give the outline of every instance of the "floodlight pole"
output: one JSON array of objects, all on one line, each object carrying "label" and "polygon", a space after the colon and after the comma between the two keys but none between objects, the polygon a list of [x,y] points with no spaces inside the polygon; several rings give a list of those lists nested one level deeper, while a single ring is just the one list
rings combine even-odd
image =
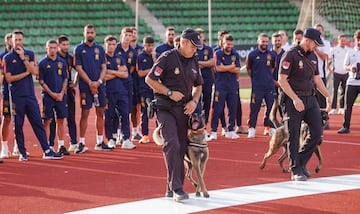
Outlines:
[{"label": "floodlight pole", "polygon": [[211,6],[211,0],[208,0],[208,32],[209,30],[208,45],[211,46],[212,46],[212,21],[211,17],[212,19]]},{"label": "floodlight pole", "polygon": [[135,27],[138,32],[139,30],[138,25],[138,21],[139,17],[138,19],[139,13],[138,14],[139,6],[139,0],[136,0],[136,4],[135,17]]}]

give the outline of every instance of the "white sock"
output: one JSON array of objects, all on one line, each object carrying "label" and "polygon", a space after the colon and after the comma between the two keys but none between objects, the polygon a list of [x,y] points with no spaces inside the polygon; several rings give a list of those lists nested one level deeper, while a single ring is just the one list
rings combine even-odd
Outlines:
[{"label": "white sock", "polygon": [[81,144],[85,145],[85,138],[84,137],[80,137],[79,139],[79,143],[83,143]]},{"label": "white sock", "polygon": [[8,143],[9,142],[5,141],[0,142],[2,143],[2,147],[8,147]]},{"label": "white sock", "polygon": [[137,132],[136,129],[136,127],[133,127],[132,130],[132,135],[135,136]]},{"label": "white sock", "polygon": [[101,144],[103,141],[103,135],[97,135],[97,144]]},{"label": "white sock", "polygon": [[115,139],[116,139],[118,135],[117,133],[113,133],[112,135],[114,140]]},{"label": "white sock", "polygon": [[61,148],[59,147],[64,146],[64,140],[58,140],[58,147]]}]

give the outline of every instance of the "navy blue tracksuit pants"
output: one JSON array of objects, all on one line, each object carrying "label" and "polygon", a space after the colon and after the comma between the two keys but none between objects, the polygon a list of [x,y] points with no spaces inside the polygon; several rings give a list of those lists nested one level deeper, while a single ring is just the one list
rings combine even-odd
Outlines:
[{"label": "navy blue tracksuit pants", "polygon": [[[129,110],[129,100],[128,96],[120,93],[107,93],[107,107],[105,110],[105,134],[108,139],[113,139],[113,133],[117,133],[117,129],[119,124],[119,117],[121,117],[121,131],[123,135],[123,139],[125,140],[129,139],[130,135],[130,131]],[[116,109],[117,110],[120,115],[117,115]]]},{"label": "navy blue tracksuit pants", "polygon": [[265,98],[266,106],[266,111],[264,121],[264,126],[269,126],[274,129],[274,124],[270,121],[269,117],[272,107],[274,100],[274,94],[273,89],[264,90],[263,88],[262,90],[256,89],[252,89],[251,95],[250,106],[250,116],[249,127],[256,128],[257,118],[258,120],[258,114],[260,110],[263,98],[264,100]]},{"label": "navy blue tracksuit pants", "polygon": [[49,145],[48,145],[44,126],[43,125],[39,107],[36,97],[34,96],[19,97],[13,96],[12,99],[12,108],[16,110],[13,113],[15,128],[15,134],[18,147],[20,153],[24,156],[26,156],[26,149],[24,143],[24,135],[23,128],[25,115],[26,115],[41,146],[44,152],[49,149]]}]

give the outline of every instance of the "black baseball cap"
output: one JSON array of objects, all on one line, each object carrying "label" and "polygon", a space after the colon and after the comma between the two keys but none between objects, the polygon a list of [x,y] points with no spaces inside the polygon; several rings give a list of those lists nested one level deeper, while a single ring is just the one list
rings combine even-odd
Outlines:
[{"label": "black baseball cap", "polygon": [[202,44],[200,42],[200,34],[193,29],[192,28],[188,28],[186,29],[182,32],[182,33],[181,37],[189,40],[192,44],[198,48],[202,48]]},{"label": "black baseball cap", "polygon": [[307,28],[304,33],[304,37],[307,38],[311,39],[312,40],[319,46],[324,46],[324,44],[320,36],[321,36],[320,30],[319,32],[317,29],[313,28]]}]

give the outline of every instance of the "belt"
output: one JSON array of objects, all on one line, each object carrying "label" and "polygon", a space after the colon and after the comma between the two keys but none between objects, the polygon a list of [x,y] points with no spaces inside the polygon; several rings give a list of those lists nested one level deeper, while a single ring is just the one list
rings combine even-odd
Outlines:
[{"label": "belt", "polygon": [[315,96],[315,91],[313,90],[309,91],[295,91],[295,93],[299,96]]}]

